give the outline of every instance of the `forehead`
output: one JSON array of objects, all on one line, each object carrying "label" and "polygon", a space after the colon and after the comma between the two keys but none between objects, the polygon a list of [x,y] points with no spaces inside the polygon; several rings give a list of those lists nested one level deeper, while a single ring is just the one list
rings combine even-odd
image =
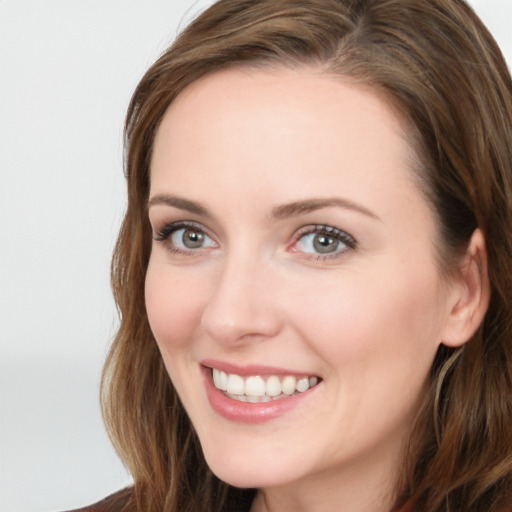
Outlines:
[{"label": "forehead", "polygon": [[305,195],[325,195],[342,180],[343,191],[364,200],[364,190],[371,192],[394,181],[407,181],[410,188],[415,155],[405,135],[406,127],[394,109],[379,95],[369,88],[348,83],[339,77],[325,74],[310,68],[288,69],[230,69],[211,74],[193,83],[181,93],[168,109],[157,132],[151,166],[152,193],[161,187],[181,188],[196,195],[198,200],[218,187],[219,181],[252,185],[253,195],[263,188],[268,196],[278,189],[283,201],[299,199]]},{"label": "forehead", "polygon": [[[340,75],[327,74],[313,67],[301,67],[295,68],[275,67],[266,69],[245,67],[217,71],[198,79],[183,90],[169,107],[162,124],[169,128],[172,122],[164,122],[173,117],[180,130],[171,135],[186,135],[191,127],[196,134],[198,129],[208,124],[220,128],[222,121],[226,121],[223,127],[232,135],[236,129],[263,121],[267,129],[259,135],[264,138],[265,132],[294,121],[298,123],[297,128],[321,128],[325,137],[330,130],[336,137],[347,124],[345,120],[349,120],[351,126],[364,128],[370,137],[377,129],[404,138],[408,129],[399,114],[386,99],[383,92],[362,84],[355,84]],[[236,120],[237,126],[229,125]],[[305,136],[314,134],[303,132]],[[355,135],[358,131],[350,129]]]}]

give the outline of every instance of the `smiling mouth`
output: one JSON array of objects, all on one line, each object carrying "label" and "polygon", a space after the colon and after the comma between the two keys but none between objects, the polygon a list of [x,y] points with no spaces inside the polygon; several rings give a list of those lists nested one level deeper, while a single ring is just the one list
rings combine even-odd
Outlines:
[{"label": "smiling mouth", "polygon": [[303,393],[315,386],[322,380],[316,376],[308,376],[298,377],[291,375],[280,376],[272,375],[263,377],[258,375],[243,377],[236,374],[224,372],[213,367],[211,373],[215,387],[224,393],[228,397],[242,402],[261,403],[284,399]]}]

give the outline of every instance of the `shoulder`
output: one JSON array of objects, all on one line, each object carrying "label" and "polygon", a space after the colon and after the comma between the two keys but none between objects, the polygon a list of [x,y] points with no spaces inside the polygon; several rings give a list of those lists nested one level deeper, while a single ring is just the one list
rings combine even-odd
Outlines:
[{"label": "shoulder", "polygon": [[133,493],[133,487],[129,487],[111,495],[96,503],[86,507],[66,512],[135,512],[131,500]]}]

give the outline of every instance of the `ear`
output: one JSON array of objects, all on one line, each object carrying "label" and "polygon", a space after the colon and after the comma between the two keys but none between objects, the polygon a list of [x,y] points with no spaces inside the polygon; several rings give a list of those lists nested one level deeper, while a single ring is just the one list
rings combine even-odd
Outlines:
[{"label": "ear", "polygon": [[468,341],[482,323],[488,308],[490,297],[490,285],[488,276],[487,255],[484,235],[480,229],[476,229],[472,235],[466,251],[459,265],[458,274],[454,279],[452,305],[447,322],[443,331],[442,344],[451,347],[459,347]]}]

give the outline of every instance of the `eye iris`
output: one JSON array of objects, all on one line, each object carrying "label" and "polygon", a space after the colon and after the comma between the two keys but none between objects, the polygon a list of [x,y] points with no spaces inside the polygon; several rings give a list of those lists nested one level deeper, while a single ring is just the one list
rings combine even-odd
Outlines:
[{"label": "eye iris", "polygon": [[191,230],[185,230],[182,237],[182,241],[184,245],[188,248],[192,249],[194,248],[198,248],[202,246],[204,242],[204,234],[197,231]]},{"label": "eye iris", "polygon": [[336,251],[338,245],[338,241],[334,238],[325,234],[318,234],[314,237],[313,244],[316,251],[320,253],[328,253]]}]

